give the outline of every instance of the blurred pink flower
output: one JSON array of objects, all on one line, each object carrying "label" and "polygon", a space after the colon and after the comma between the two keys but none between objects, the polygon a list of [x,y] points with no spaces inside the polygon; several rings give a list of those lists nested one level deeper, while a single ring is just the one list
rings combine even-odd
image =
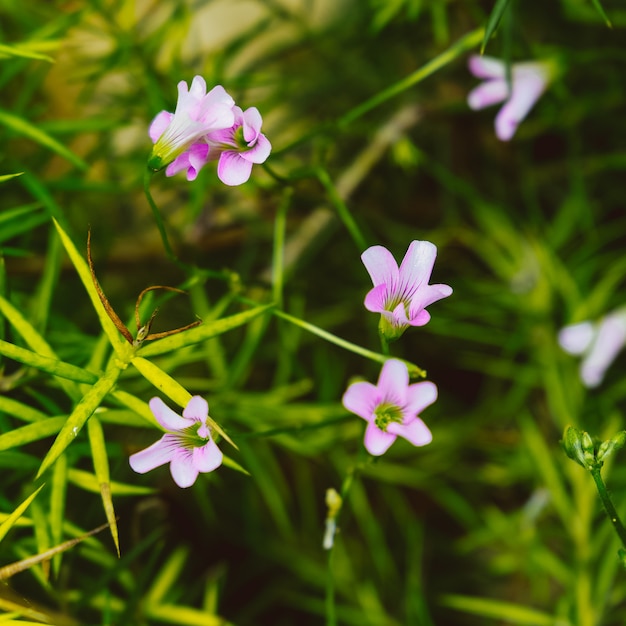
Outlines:
[{"label": "blurred pink flower", "polygon": [[145,449],[130,456],[129,461],[131,468],[136,472],[142,474],[169,462],[171,475],[178,486],[184,488],[193,485],[199,472],[211,472],[222,464],[223,454],[212,439],[207,423],[208,415],[208,404],[201,396],[193,396],[185,408],[182,417],[173,411],[158,397],[152,398],[149,404],[150,408],[160,425],[168,431],[161,439]]},{"label": "blurred pink flower", "polygon": [[261,132],[262,118],[258,110],[254,106],[244,111],[236,105],[233,109],[235,117],[234,124],[229,128],[214,131],[208,134],[206,139],[210,147],[209,158],[213,160],[219,158],[217,171],[219,179],[225,184],[233,186],[243,184],[249,179],[253,164],[263,163],[269,156],[271,149],[271,144]]},{"label": "blurred pink flower", "polygon": [[468,63],[471,73],[475,76],[486,80],[470,92],[467,99],[470,108],[478,110],[501,102],[505,102],[495,119],[495,131],[498,138],[503,141],[508,141],[513,137],[520,122],[524,120],[553,77],[554,71],[552,63],[547,61],[539,62],[518,63],[511,65],[511,90],[507,82],[505,63],[492,57],[472,55]]},{"label": "blurred pink flower", "polygon": [[583,384],[588,387],[593,388],[600,385],[608,368],[626,344],[626,308],[621,308],[607,315],[598,322],[594,323],[587,321],[565,327],[558,333],[558,340],[561,347],[570,354],[583,356],[580,368],[580,374]]},{"label": "blurred pink flower", "polygon": [[[183,168],[180,161],[176,166],[174,161],[185,153],[197,142],[210,132],[232,127],[235,119],[233,98],[219,85],[206,92],[206,81],[200,76],[195,76],[189,89],[185,81],[178,82],[178,98],[175,113],[163,111],[154,118],[149,130],[150,137],[155,144],[147,165],[155,171],[169,165],[165,175],[170,176]],[[190,164],[188,179],[193,180],[197,174],[199,161],[197,151],[193,155],[188,157]],[[196,162],[192,163],[193,158]]]},{"label": "blurred pink flower", "polygon": [[437,387],[431,382],[421,382],[409,385],[409,377],[406,364],[400,360],[390,359],[382,367],[377,386],[367,382],[357,382],[350,385],[344,394],[342,401],[345,408],[361,417],[367,421],[364,444],[369,453],[376,456],[384,454],[399,435],[416,446],[424,446],[432,441],[432,434],[417,414],[437,400]]},{"label": "blurred pink flower", "polygon": [[364,304],[369,311],[381,313],[380,332],[389,340],[397,339],[408,326],[423,326],[431,319],[425,307],[452,294],[452,288],[444,284],[428,285],[433,268],[437,252],[436,246],[428,241],[412,241],[399,268],[391,253],[383,246],[372,246],[363,253],[361,258],[375,286],[367,293]]}]

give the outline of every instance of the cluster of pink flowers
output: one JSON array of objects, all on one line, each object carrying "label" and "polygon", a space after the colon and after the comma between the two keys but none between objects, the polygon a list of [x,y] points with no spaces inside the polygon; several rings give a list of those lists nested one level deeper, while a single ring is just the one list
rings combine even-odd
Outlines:
[{"label": "cluster of pink flowers", "polygon": [[[370,311],[380,313],[379,332],[389,341],[399,338],[409,326],[422,326],[429,322],[430,316],[425,307],[452,294],[452,288],[444,284],[429,284],[436,256],[436,246],[428,241],[412,241],[400,266],[389,251],[381,246],[374,246],[367,249],[361,257],[374,285],[365,298],[364,305]],[[376,387],[368,382],[357,382],[350,385],[343,396],[343,404],[345,408],[367,421],[364,444],[369,453],[376,456],[383,455],[399,436],[416,446],[422,446],[432,442],[431,432],[418,414],[437,399],[437,387],[430,381],[409,384],[409,373],[406,363],[397,359],[389,359],[384,363]]]},{"label": "cluster of pink flowers", "polygon": [[218,160],[217,175],[224,184],[233,186],[242,184],[249,179],[253,164],[264,163],[271,151],[271,144],[261,132],[262,118],[255,106],[242,111],[222,86],[216,86],[207,93],[206,81],[200,76],[195,76],[189,89],[185,80],[178,83],[178,99],[175,112],[162,111],[154,119],[148,132],[154,144],[147,166],[154,170],[159,170],[166,166],[166,176],[172,176],[181,171],[186,171],[187,180],[191,181],[196,178],[200,169],[209,161]]}]

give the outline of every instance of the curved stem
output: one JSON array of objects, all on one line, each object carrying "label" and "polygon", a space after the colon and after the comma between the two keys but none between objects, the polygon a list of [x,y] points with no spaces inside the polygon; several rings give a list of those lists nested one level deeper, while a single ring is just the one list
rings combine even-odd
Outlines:
[{"label": "curved stem", "polygon": [[620,519],[603,480],[601,476],[600,468],[598,467],[589,470],[593,478],[601,500],[607,514],[625,549],[626,547],[626,530]]}]

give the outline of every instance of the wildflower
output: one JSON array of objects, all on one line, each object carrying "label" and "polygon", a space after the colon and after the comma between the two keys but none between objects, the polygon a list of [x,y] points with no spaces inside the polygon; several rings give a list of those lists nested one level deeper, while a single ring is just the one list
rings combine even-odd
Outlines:
[{"label": "wildflower", "polygon": [[587,321],[565,327],[558,333],[558,341],[563,350],[574,355],[584,355],[580,367],[580,376],[583,383],[586,387],[594,388],[600,385],[608,368],[626,343],[626,306],[608,314],[597,323]]},{"label": "wildflower", "polygon": [[167,431],[159,440],[144,450],[130,456],[129,461],[131,467],[135,472],[143,474],[166,463],[170,463],[170,469],[173,479],[179,487],[184,488],[193,485],[199,472],[211,472],[222,464],[223,454],[212,439],[207,423],[208,415],[208,403],[199,396],[193,396],[185,408],[182,417],[175,413],[158,397],[152,398],[149,404],[150,408],[157,420]]},{"label": "wildflower", "polygon": [[363,418],[368,422],[365,433],[364,445],[369,453],[376,456],[383,455],[400,435],[415,446],[424,446],[432,441],[432,434],[418,415],[422,410],[433,403],[437,397],[437,387],[431,382],[422,382],[409,385],[409,377],[406,364],[401,360],[391,359],[385,362],[381,371],[377,386],[367,382],[357,382],[350,385],[344,394],[342,401],[345,408]]},{"label": "wildflower", "polygon": [[[194,145],[198,143],[202,144],[202,138],[210,132],[232,127],[235,119],[233,98],[219,85],[206,92],[206,83],[201,76],[195,76],[189,89],[185,81],[178,82],[178,100],[174,114],[164,110],[156,116],[149,129],[149,134],[154,144],[148,166],[155,171],[167,166],[166,175],[171,176],[183,168],[183,163],[188,162],[188,180],[194,180],[198,170],[204,163],[198,167],[199,152],[208,152],[208,148],[199,149]],[[191,149],[191,154],[186,153]]]},{"label": "wildflower", "polygon": [[399,268],[392,254],[383,246],[374,246],[367,249],[361,256],[363,262],[374,284],[374,288],[367,293],[364,304],[369,311],[381,313],[380,332],[389,340],[397,339],[408,326],[423,326],[430,320],[430,315],[424,307],[452,294],[452,288],[444,284],[428,285],[436,257],[436,245],[426,241],[412,241]]},{"label": "wildflower", "polygon": [[241,184],[248,180],[254,163],[263,163],[269,155],[271,150],[271,145],[269,141],[260,131],[262,124],[262,118],[258,110],[254,107],[249,108],[244,111],[236,105],[233,109],[235,118],[234,124],[228,128],[214,131],[208,134],[206,139],[210,147],[209,158],[213,160],[219,158],[217,173],[219,178],[224,184],[233,186]]},{"label": "wildflower", "polygon": [[513,64],[511,68],[511,85],[507,81],[505,62],[491,57],[472,55],[469,60],[469,69],[473,75],[486,80],[470,92],[467,99],[470,108],[478,110],[501,102],[505,103],[495,118],[495,131],[498,138],[503,141],[508,141],[513,137],[520,122],[524,120],[553,77],[554,71],[552,63],[547,61],[520,63]]}]

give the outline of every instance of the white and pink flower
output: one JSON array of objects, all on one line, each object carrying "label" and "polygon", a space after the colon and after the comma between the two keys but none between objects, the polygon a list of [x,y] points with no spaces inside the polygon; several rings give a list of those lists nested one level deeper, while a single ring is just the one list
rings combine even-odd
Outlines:
[{"label": "white and pink flower", "polygon": [[150,408],[158,422],[167,432],[156,442],[147,448],[130,456],[129,461],[131,467],[135,472],[143,474],[169,462],[172,477],[179,487],[184,488],[193,485],[199,473],[211,472],[221,465],[224,456],[213,440],[208,424],[208,404],[201,396],[193,396],[185,408],[182,417],[174,412],[158,397],[152,398],[149,404]]},{"label": "white and pink flower", "polygon": [[428,445],[432,440],[432,434],[418,414],[437,400],[437,387],[431,382],[426,381],[409,385],[409,376],[406,364],[402,360],[390,359],[383,365],[377,385],[366,382],[357,382],[350,385],[344,394],[342,401],[345,408],[367,421],[364,443],[365,447],[370,454],[377,456],[384,454],[399,436],[405,439],[415,446]]}]

